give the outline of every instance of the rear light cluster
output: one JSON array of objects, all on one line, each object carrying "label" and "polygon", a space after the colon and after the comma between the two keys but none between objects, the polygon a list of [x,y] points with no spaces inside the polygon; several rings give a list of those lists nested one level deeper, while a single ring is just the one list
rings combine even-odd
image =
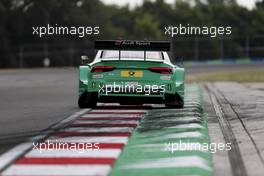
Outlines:
[{"label": "rear light cluster", "polygon": [[[115,70],[116,68],[112,66],[94,66],[93,68],[92,66],[91,72],[95,73],[106,72]],[[149,71],[162,74],[172,74],[172,68],[160,67],[152,67],[147,69],[149,70]]]},{"label": "rear light cluster", "polygon": [[112,66],[95,66],[93,67],[92,68],[91,72],[97,73],[101,72],[105,72],[114,70],[116,68]]},{"label": "rear light cluster", "polygon": [[149,70],[149,71],[162,74],[172,74],[172,68],[160,67],[152,67],[147,69]]}]

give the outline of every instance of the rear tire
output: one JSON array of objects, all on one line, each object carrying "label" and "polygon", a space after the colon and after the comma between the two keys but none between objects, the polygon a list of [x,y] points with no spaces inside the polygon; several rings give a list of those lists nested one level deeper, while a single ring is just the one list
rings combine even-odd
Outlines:
[{"label": "rear tire", "polygon": [[97,93],[91,93],[85,92],[79,97],[78,102],[78,104],[79,108],[92,108],[96,107],[97,101]]},{"label": "rear tire", "polygon": [[169,108],[180,109],[184,108],[184,102],[181,97],[177,94],[173,95],[167,95],[167,97],[165,99],[165,104],[166,108]]},{"label": "rear tire", "polygon": [[139,103],[135,102],[136,103],[130,102],[121,102],[118,104],[123,105],[143,105],[143,103]]}]

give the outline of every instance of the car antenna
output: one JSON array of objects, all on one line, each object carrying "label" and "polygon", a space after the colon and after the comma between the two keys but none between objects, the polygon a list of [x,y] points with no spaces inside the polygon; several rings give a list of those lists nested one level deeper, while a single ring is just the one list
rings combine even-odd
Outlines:
[{"label": "car antenna", "polygon": [[[146,61],[146,50],[144,50],[144,61]],[[147,38],[144,38],[144,41],[148,41]]]},{"label": "car antenna", "polygon": [[[119,60],[121,60],[121,51],[120,47],[118,51],[119,53]],[[122,40],[122,37],[119,37],[118,40]]]}]

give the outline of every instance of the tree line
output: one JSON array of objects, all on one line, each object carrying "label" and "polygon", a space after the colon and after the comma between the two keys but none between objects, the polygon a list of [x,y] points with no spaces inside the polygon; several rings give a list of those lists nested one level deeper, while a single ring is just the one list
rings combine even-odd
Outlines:
[{"label": "tree line", "polygon": [[[128,39],[171,40],[168,36],[164,35],[164,27],[170,25],[176,25],[178,24],[200,26],[232,26],[232,34],[229,39],[215,39],[209,38],[205,39],[200,36],[183,36],[174,38],[175,51],[183,55],[188,59],[196,59],[223,57],[260,57],[264,55],[263,51],[257,50],[249,52],[243,52],[249,47],[260,46],[264,46],[264,39],[262,38],[264,33],[264,0],[257,2],[255,8],[250,10],[237,4],[235,0],[195,0],[191,1],[183,0],[176,0],[173,4],[169,4],[162,0],[158,0],[154,1],[144,0],[143,4],[132,9],[127,6],[120,7],[115,5],[106,5],[98,0],[0,0],[0,67],[18,67],[19,57],[32,59],[28,65],[35,62],[35,58],[48,57],[56,57],[56,65],[65,65],[65,57],[69,57],[69,48],[72,48],[72,64],[77,66],[78,62],[74,59],[83,52],[91,52],[92,44],[95,39]],[[33,34],[32,26],[48,26],[46,24],[71,27],[72,26],[100,26],[100,35],[91,35],[83,37],[64,35],[39,37]],[[220,49],[224,49],[226,54],[225,56],[218,55]],[[200,50],[197,57],[195,51],[200,48],[207,48],[207,50]]]}]

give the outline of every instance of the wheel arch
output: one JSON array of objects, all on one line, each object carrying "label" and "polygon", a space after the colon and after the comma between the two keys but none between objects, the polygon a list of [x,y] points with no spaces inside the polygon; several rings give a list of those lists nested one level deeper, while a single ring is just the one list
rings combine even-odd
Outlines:
[{"label": "wheel arch", "polygon": [[88,81],[89,81],[88,79],[90,71],[90,70],[89,66],[85,65],[87,66],[79,66],[79,96],[81,96],[86,90],[87,92]]},{"label": "wheel arch", "polygon": [[179,67],[175,69],[175,85],[176,89],[175,91],[184,101],[184,97],[185,81],[185,69],[180,67]]}]

